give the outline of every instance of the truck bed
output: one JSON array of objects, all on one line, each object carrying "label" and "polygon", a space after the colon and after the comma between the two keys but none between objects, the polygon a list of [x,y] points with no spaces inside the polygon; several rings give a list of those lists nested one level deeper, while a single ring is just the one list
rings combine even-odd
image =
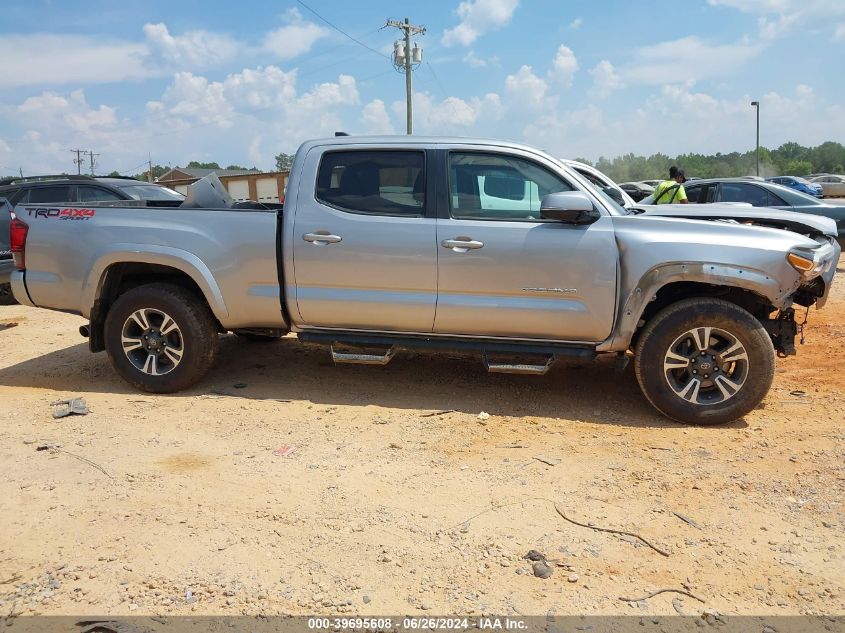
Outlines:
[{"label": "truck bed", "polygon": [[74,312],[89,319],[100,286],[114,281],[116,275],[126,278],[167,272],[199,287],[208,299],[213,314],[223,328],[284,328],[277,260],[277,234],[282,211],[243,209],[190,209],[156,208],[109,204],[74,207],[63,205],[21,205],[14,213],[28,225],[27,270],[15,291],[16,296],[34,306]]}]

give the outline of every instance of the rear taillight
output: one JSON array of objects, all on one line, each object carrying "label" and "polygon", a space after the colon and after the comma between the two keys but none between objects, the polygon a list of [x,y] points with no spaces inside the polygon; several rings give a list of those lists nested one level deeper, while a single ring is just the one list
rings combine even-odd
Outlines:
[{"label": "rear taillight", "polygon": [[28,225],[13,215],[10,224],[10,246],[13,256],[15,267],[21,271],[25,270],[25,248],[28,231]]}]

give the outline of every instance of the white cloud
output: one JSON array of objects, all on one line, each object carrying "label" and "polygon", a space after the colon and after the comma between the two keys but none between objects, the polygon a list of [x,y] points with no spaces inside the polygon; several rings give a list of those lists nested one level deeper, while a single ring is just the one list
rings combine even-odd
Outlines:
[{"label": "white cloud", "polygon": [[560,45],[557,52],[553,63],[552,76],[566,86],[571,86],[575,75],[579,68],[578,62],[574,53],[571,49],[564,45]]},{"label": "white cloud", "polygon": [[384,101],[376,99],[363,106],[361,119],[364,126],[365,133],[370,134],[395,134],[395,129],[386,110]]},{"label": "white cloud", "polygon": [[545,80],[537,76],[533,71],[532,67],[528,65],[523,65],[517,73],[507,76],[505,80],[505,88],[507,92],[515,101],[534,106],[538,106],[542,104],[546,96],[548,86]]},{"label": "white cloud", "polygon": [[717,6],[722,5],[750,13],[776,13],[783,12],[793,7],[799,3],[792,0],[708,0],[708,4],[712,6]]},{"label": "white cloud", "polygon": [[470,49],[467,53],[463,58],[463,61],[473,68],[482,68],[487,66],[488,62],[485,60],[476,56],[474,50]]},{"label": "white cloud", "polygon": [[72,160],[76,156],[67,151],[73,147],[91,149],[101,156],[126,151],[132,144],[131,135],[117,116],[116,108],[103,104],[93,106],[89,104],[83,91],[79,89],[66,94],[48,91],[26,98],[21,104],[0,106],[0,117],[13,123],[18,132],[7,140],[13,151],[15,165],[21,165],[25,173],[57,173],[76,170]]},{"label": "white cloud", "polygon": [[748,13],[784,14],[794,12],[803,11],[816,14],[833,13],[845,13],[845,8],[840,0],[707,0],[711,6],[727,6]]},{"label": "white cloud", "polygon": [[203,76],[198,76],[188,72],[180,72],[175,75],[172,83],[166,90],[161,101],[155,104],[148,104],[148,108],[165,112],[169,120],[168,124],[184,127],[194,122],[205,124],[215,123],[222,127],[232,126],[231,116],[234,111],[225,94],[225,88],[223,82],[211,82]]},{"label": "white cloud", "polygon": [[308,110],[312,110],[337,105],[353,105],[358,103],[359,95],[355,78],[351,76],[341,74],[336,83],[328,82],[320,84],[300,97],[297,101],[297,107]]},{"label": "white cloud", "polygon": [[834,33],[834,40],[845,41],[845,23],[839,23],[836,27]]},{"label": "white cloud", "polygon": [[[424,134],[455,134],[468,135],[473,127],[480,122],[496,122],[501,118],[503,109],[499,94],[489,93],[481,97],[473,97],[466,100],[452,96],[437,102],[427,93],[423,92],[414,94],[414,132]],[[391,105],[395,114],[404,118],[405,114],[405,101],[396,101]]]},{"label": "white cloud", "polygon": [[596,157],[603,152],[603,145],[597,144],[597,139],[616,139],[617,128],[606,121],[601,110],[592,104],[580,109],[565,111],[556,108],[529,122],[523,130],[523,135],[526,141],[560,158],[574,158],[578,156]]},{"label": "white cloud", "polygon": [[154,60],[159,57],[166,62],[178,68],[210,68],[232,59],[238,52],[240,45],[233,39],[227,35],[202,30],[190,31],[178,36],[171,35],[165,23],[148,23],[143,26],[143,31],[149,46],[149,53]]},{"label": "white cloud", "polygon": [[266,34],[263,40],[263,49],[267,52],[275,55],[277,59],[284,60],[291,59],[309,51],[316,42],[329,34],[328,29],[304,20],[298,9],[292,8],[285,13],[285,20],[289,23]]},{"label": "white cloud", "polygon": [[245,69],[239,73],[231,74],[222,81],[210,81],[204,77],[187,72],[177,73],[160,101],[148,103],[148,111],[159,113],[159,117],[167,116],[171,122],[189,126],[192,122],[203,124],[215,124],[221,127],[230,127],[233,123],[233,115],[237,112],[248,114],[276,109],[290,116],[294,115],[298,118],[340,106],[356,105],[359,98],[355,77],[340,75],[337,82],[326,82],[315,86],[301,95],[296,94],[297,71],[286,72],[274,66]]},{"label": "white cloud", "polygon": [[830,18],[845,15],[845,3],[840,0],[707,0],[711,6],[723,6],[735,9],[749,14],[763,16],[758,19],[759,32],[762,39],[771,40],[787,33],[800,25],[811,21],[817,24],[819,20],[830,20]]},{"label": "white cloud", "polygon": [[743,41],[733,44],[716,45],[706,42],[694,35],[682,38],[641,47],[634,50],[631,61],[622,68],[626,80],[644,84],[659,85],[669,83],[723,76],[736,71],[747,62],[759,54],[763,49],[762,45]]},{"label": "white cloud", "polygon": [[593,86],[590,93],[597,98],[602,99],[607,98],[613,91],[624,87],[622,80],[612,64],[606,60],[601,60],[594,68],[589,71],[593,78]]},{"label": "white cloud", "polygon": [[88,104],[82,90],[74,90],[68,97],[52,92],[44,92],[40,95],[27,98],[17,109],[21,119],[27,121],[39,121],[49,126],[56,125],[66,126],[68,131],[81,137],[103,132],[115,127],[117,123],[114,108],[102,105],[97,108],[91,108]]},{"label": "white cloud", "polygon": [[[755,109],[750,106],[751,95],[728,99],[720,99],[706,93],[693,91],[691,83],[665,86],[626,120],[625,129],[629,131],[625,143],[640,148],[635,152],[642,154],[660,151],[671,154],[692,151],[704,153],[744,151],[753,147],[755,140]],[[812,89],[800,83],[794,89],[792,95],[770,92],[760,97],[761,144],[772,148],[790,140],[798,140],[803,144],[815,144],[845,135],[845,120],[834,118],[838,107],[826,107],[818,102]],[[662,134],[655,136],[652,131],[659,126]],[[801,129],[800,140],[795,137],[795,129]],[[630,150],[620,148],[617,153]]]},{"label": "white cloud", "polygon": [[519,0],[464,0],[457,6],[456,13],[461,20],[459,24],[453,28],[445,30],[440,42],[445,46],[461,45],[468,46],[481,36],[490,31],[495,31],[509,24],[515,10],[519,4]]},{"label": "white cloud", "polygon": [[147,67],[143,62],[148,50],[143,44],[114,41],[102,37],[94,38],[85,36],[34,33],[23,35],[0,35],[0,59],[4,60],[2,71],[2,84],[6,89],[21,86],[120,82],[144,79],[161,74],[161,72]]},{"label": "white cloud", "polygon": [[579,17],[577,17],[570,22],[569,27],[570,28],[574,30],[580,28],[581,25],[582,27],[583,22],[583,18]]}]

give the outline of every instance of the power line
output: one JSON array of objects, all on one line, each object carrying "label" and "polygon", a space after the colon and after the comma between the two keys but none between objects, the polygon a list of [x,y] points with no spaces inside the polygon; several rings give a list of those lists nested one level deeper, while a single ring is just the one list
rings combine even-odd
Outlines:
[{"label": "power line", "polygon": [[430,71],[441,91],[441,96],[446,97],[447,93],[430,63],[426,61],[426,65]]},{"label": "power line", "polygon": [[297,0],[298,3],[321,20],[346,37],[374,53],[385,58],[390,59],[389,56],[371,47],[350,35],[325,18],[310,7],[301,0]]},{"label": "power line", "polygon": [[133,172],[140,167],[145,166],[147,165],[148,161],[149,160],[145,160],[141,163],[131,168],[124,170],[118,171],[119,174],[124,175],[122,174],[127,174],[129,172]]}]

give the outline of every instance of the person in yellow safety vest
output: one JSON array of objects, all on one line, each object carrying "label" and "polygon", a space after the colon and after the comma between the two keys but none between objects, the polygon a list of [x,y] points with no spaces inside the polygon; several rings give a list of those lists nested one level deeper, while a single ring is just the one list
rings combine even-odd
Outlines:
[{"label": "person in yellow safety vest", "polygon": [[688,199],[682,183],[686,182],[684,171],[675,166],[671,166],[669,172],[670,179],[659,183],[654,192],[654,204],[688,203]]}]

